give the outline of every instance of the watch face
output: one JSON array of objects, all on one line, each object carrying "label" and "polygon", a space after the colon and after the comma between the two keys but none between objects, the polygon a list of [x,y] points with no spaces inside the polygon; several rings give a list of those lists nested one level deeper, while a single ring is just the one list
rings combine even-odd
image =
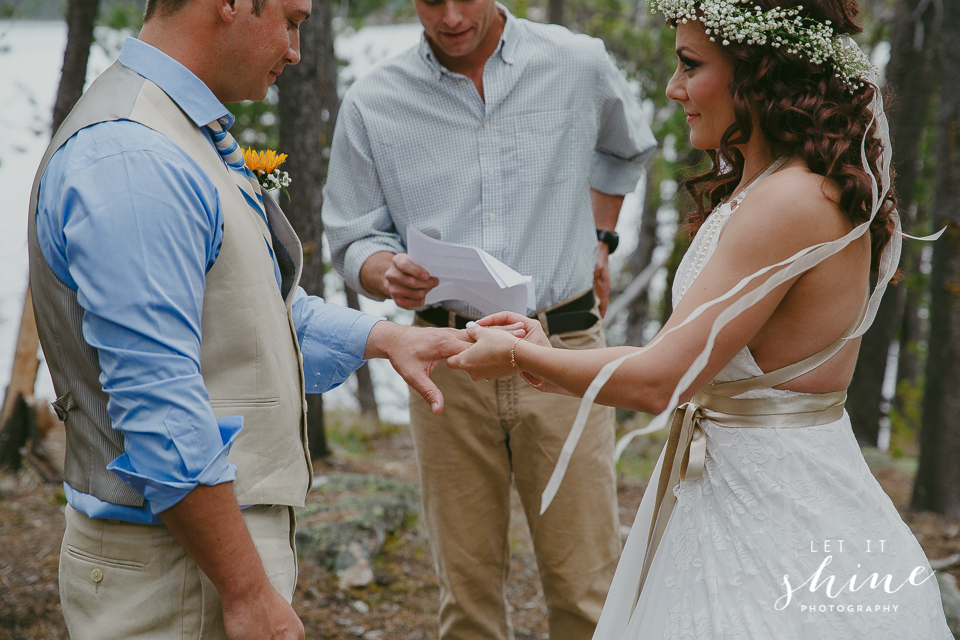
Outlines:
[{"label": "watch face", "polygon": [[600,241],[607,245],[609,253],[612,254],[617,249],[619,242],[619,235],[615,232],[597,229],[597,235],[598,241]]}]

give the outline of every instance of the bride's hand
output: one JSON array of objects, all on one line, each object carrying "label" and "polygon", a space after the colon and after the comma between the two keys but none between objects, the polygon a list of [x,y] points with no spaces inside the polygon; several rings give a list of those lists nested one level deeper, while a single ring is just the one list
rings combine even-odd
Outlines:
[{"label": "bride's hand", "polygon": [[496,328],[485,328],[477,324],[472,324],[465,330],[475,343],[462,352],[447,359],[447,364],[450,368],[464,370],[475,380],[493,379],[516,374],[517,370],[511,362],[511,352],[516,342],[523,338],[513,331]]},{"label": "bride's hand", "polygon": [[[494,328],[486,328],[477,323],[469,325],[466,331],[475,344],[459,354],[446,360],[449,367],[467,371],[473,380],[489,380],[519,373],[524,381],[541,391],[568,394],[568,392],[526,371],[519,371],[513,357],[516,345],[522,340],[549,347],[551,346],[537,321],[533,320],[532,324],[520,321],[508,324],[496,324]],[[500,318],[508,322],[512,318]]]},{"label": "bride's hand", "polygon": [[523,338],[527,341],[540,346],[551,346],[549,339],[544,332],[539,321],[513,312],[503,311],[480,319],[476,323],[484,327],[508,328],[512,329],[519,324],[523,329],[523,333],[513,332]]}]

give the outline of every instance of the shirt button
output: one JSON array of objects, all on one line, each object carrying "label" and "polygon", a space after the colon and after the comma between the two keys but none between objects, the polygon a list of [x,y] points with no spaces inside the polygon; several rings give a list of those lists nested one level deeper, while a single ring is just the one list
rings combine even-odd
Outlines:
[{"label": "shirt button", "polygon": [[466,86],[467,82],[467,80],[465,79],[460,79],[459,82],[460,86]]},{"label": "shirt button", "polygon": [[435,72],[436,79],[437,78],[441,78],[442,74],[439,70]]},{"label": "shirt button", "polygon": [[488,176],[489,175],[493,175],[494,173],[494,169],[492,168],[488,168],[486,172]]},{"label": "shirt button", "polygon": [[100,568],[96,568],[92,570],[91,575],[92,580],[96,583],[99,583],[103,578],[103,574]]},{"label": "shirt button", "polygon": [[483,123],[483,128],[489,128],[490,124],[488,120],[487,122],[486,119]]},{"label": "shirt button", "polygon": [[496,216],[495,214],[491,214],[489,217],[489,218],[491,221],[495,221],[496,220]]},{"label": "shirt button", "polygon": [[229,122],[229,118],[227,117],[223,117],[219,119],[219,123],[224,127],[228,126]]}]

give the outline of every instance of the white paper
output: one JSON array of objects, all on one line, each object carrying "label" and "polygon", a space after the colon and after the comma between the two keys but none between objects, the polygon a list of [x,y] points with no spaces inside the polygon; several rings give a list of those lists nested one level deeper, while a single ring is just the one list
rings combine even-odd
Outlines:
[{"label": "white paper", "polygon": [[411,260],[439,279],[440,283],[426,295],[425,304],[434,304],[447,300],[460,300],[477,307],[483,314],[490,314],[505,310],[523,314],[535,308],[536,300],[532,276],[522,275],[479,248],[467,245],[445,242],[432,238],[412,226],[407,228],[407,250]]}]

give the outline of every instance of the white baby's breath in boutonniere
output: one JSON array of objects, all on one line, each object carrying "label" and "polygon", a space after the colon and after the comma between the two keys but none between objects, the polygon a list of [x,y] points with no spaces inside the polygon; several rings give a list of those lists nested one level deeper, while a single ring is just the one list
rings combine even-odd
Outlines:
[{"label": "white baby's breath in boutonniere", "polygon": [[248,148],[243,150],[243,154],[247,168],[253,172],[262,188],[270,191],[282,189],[289,199],[289,193],[285,190],[291,181],[287,172],[279,170],[279,166],[288,158],[286,154],[279,154],[272,150],[256,151]]}]

